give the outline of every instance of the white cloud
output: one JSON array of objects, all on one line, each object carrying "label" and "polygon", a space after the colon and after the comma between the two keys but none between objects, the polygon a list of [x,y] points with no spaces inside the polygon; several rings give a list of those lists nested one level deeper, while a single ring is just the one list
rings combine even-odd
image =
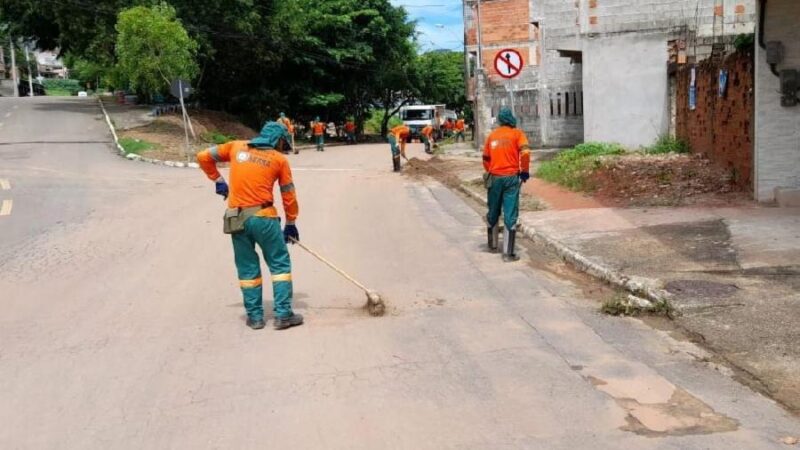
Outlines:
[{"label": "white cloud", "polygon": [[405,7],[411,18],[417,22],[418,40],[424,51],[443,48],[457,50],[463,48],[463,19],[462,2],[458,0],[390,0],[394,5]]}]

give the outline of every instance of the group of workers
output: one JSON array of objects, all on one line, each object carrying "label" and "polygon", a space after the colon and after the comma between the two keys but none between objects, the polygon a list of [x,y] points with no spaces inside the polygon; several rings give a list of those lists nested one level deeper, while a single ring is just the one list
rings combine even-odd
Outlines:
[{"label": "group of workers", "polygon": [[[318,115],[310,125],[311,136],[316,146],[316,150],[321,152],[325,150],[325,138],[329,127],[325,122],[321,121]],[[285,126],[291,138],[291,143],[295,154],[299,153],[299,149],[295,144],[295,136],[296,130],[292,121],[287,117],[285,113],[280,113],[277,122]],[[345,139],[348,144],[353,144],[357,143],[356,138],[356,124],[352,119],[348,119],[341,128],[343,130]]]},{"label": "group of workers", "polygon": [[[274,329],[281,330],[304,324],[303,316],[294,312],[292,306],[293,289],[291,261],[287,245],[299,242],[299,232],[296,224],[299,208],[289,162],[285,155],[296,149],[294,141],[294,126],[282,113],[277,121],[266,123],[258,136],[250,140],[239,140],[213,146],[199,153],[197,159],[201,169],[215,184],[215,192],[227,201],[223,230],[231,236],[234,258],[247,317],[246,325],[255,330],[264,328],[263,281],[259,256],[255,247],[260,248],[269,270],[273,293]],[[499,127],[490,133],[483,148],[483,162],[488,199],[487,227],[489,251],[496,252],[499,245],[499,219],[502,211],[504,221],[503,261],[519,260],[515,252],[516,225],[518,217],[520,188],[529,179],[530,149],[525,133],[516,128],[516,120],[509,109],[503,108],[498,115]],[[405,158],[405,143],[410,134],[409,127],[402,125],[392,128],[389,138],[395,171],[400,171],[400,157]],[[312,125],[312,133],[317,139],[317,151],[324,151],[324,127],[318,118]],[[274,204],[273,188],[278,184],[285,215],[285,224],[281,230],[281,219]],[[433,127],[426,127],[422,132],[427,151],[433,143]],[[218,172],[217,163],[230,163],[229,182]]]}]

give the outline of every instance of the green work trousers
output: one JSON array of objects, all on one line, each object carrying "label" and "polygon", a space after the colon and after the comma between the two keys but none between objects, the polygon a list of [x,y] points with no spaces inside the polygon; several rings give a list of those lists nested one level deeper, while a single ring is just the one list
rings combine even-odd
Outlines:
[{"label": "green work trousers", "polygon": [[291,276],[291,264],[289,252],[282,233],[280,218],[252,217],[245,222],[244,231],[232,235],[235,263],[237,268],[244,304],[248,317],[252,320],[261,320],[264,316],[262,293],[262,280],[259,256],[255,249],[256,244],[260,247],[271,275],[274,296],[273,309],[276,318],[287,318],[293,316],[292,305],[293,288]]},{"label": "green work trousers", "polygon": [[511,176],[494,176],[492,183],[488,190],[488,206],[487,221],[489,227],[494,227],[498,222],[502,210],[506,230],[514,230],[518,219],[519,211],[519,200],[521,181],[517,175]]},{"label": "green work trousers", "polygon": [[400,155],[400,147],[395,136],[390,134],[387,138],[387,139],[390,145],[391,152],[393,157],[399,157]]},{"label": "green work trousers", "polygon": [[315,136],[316,144],[316,150],[319,151],[323,151],[324,149],[324,135],[317,135],[319,136]]}]

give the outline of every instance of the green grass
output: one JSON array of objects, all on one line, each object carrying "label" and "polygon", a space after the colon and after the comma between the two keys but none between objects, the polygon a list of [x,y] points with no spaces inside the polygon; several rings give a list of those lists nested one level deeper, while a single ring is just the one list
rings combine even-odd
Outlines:
[{"label": "green grass", "polygon": [[544,162],[537,171],[536,175],[543,180],[561,185],[573,190],[586,190],[590,188],[587,184],[587,177],[600,163],[601,157],[611,155],[621,155],[626,151],[618,144],[591,142],[582,144],[561,153],[553,160]]},{"label": "green grass", "polygon": [[663,154],[674,153],[685,154],[690,152],[690,147],[686,141],[667,135],[662,135],[654,144],[643,149],[644,153],[649,154]]},{"label": "green grass", "polygon": [[200,136],[203,141],[213,143],[219,145],[224,144],[232,140],[237,139],[233,136],[229,136],[219,132],[215,130],[211,130],[202,134]]},{"label": "green grass", "polygon": [[49,88],[51,89],[46,89],[46,92],[47,96],[72,96],[73,94],[71,90],[65,89],[53,88]]},{"label": "green grass", "polygon": [[126,153],[130,153],[139,154],[146,151],[156,149],[158,148],[157,144],[142,140],[126,137],[119,139],[120,146],[122,146]]}]

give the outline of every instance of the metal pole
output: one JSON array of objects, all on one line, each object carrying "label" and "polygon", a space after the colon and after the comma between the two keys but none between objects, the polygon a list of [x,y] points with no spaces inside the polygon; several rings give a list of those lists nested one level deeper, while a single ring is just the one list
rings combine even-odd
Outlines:
[{"label": "metal pole", "polygon": [[12,38],[10,38],[10,50],[11,54],[12,74],[12,78],[14,93],[14,97],[19,97],[19,92],[18,85],[19,83],[16,62],[15,53],[14,42]]},{"label": "metal pole", "polygon": [[178,81],[180,92],[179,98],[182,111],[182,115],[185,133],[185,137],[186,153],[187,162],[190,162],[190,157],[191,151],[190,147],[188,127],[187,120],[187,114],[185,109],[183,93],[183,89],[182,80]]},{"label": "metal pole", "polygon": [[30,64],[29,52],[27,44],[24,44],[25,54],[28,71],[29,96],[29,97],[33,97],[34,95],[32,79],[33,79],[33,75]]},{"label": "metal pole", "polygon": [[476,136],[477,143],[480,149],[481,143],[481,120],[482,114],[481,109],[481,94],[483,70],[482,59],[482,41],[481,20],[480,5],[482,0],[476,0],[476,7],[477,23],[476,34],[478,47],[477,58],[477,64],[475,90],[475,111],[473,111],[473,121],[474,127],[473,132],[473,136]]}]

